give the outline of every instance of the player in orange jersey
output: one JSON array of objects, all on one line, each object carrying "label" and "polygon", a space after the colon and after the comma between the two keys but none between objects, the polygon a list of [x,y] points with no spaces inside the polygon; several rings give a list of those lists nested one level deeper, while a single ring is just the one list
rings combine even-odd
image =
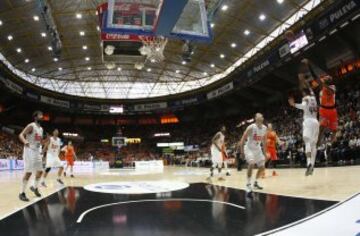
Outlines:
[{"label": "player in orange jersey", "polygon": [[320,128],[318,146],[323,139],[326,131],[328,130],[332,132],[331,140],[332,142],[336,141],[336,133],[338,125],[338,116],[336,108],[336,88],[333,82],[333,78],[324,72],[320,70],[320,72],[324,76],[318,76],[315,72],[316,68],[319,72],[319,70],[315,65],[305,58],[302,62],[305,66],[307,66],[310,73],[312,77],[315,81],[314,81],[320,90],[319,96],[320,104],[319,114]]},{"label": "player in orange jersey", "polygon": [[65,151],[65,158],[67,163],[64,172],[64,176],[66,176],[66,172],[69,166],[70,168],[70,175],[73,179],[74,177],[73,172],[74,160],[77,159],[75,151],[71,141],[68,141],[68,145],[63,148],[62,151]]},{"label": "player in orange jersey", "polygon": [[[269,122],[266,135],[266,145],[265,149],[266,153],[266,157],[268,165],[269,167],[272,162],[274,169],[276,166],[276,162],[278,159],[276,147],[277,144],[281,144],[282,143],[277,134],[275,130],[274,132],[271,122],[270,124]],[[275,176],[277,175],[276,171],[273,171],[273,176]],[[263,173],[263,177],[265,177],[265,170]]]},{"label": "player in orange jersey", "polygon": [[320,125],[320,130],[319,141],[322,140],[326,130],[330,130],[332,134],[331,139],[332,142],[336,141],[336,133],[338,125],[338,116],[336,106],[336,89],[335,85],[331,85],[332,78],[329,75],[318,80],[321,88],[319,99],[320,97],[320,107],[319,111]]}]

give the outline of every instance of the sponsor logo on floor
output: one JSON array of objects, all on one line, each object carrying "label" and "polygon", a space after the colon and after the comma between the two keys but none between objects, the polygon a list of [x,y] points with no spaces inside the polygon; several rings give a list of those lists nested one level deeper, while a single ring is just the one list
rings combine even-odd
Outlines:
[{"label": "sponsor logo on floor", "polygon": [[88,185],[83,188],[87,190],[95,192],[115,194],[140,194],[155,193],[168,192],[180,190],[189,187],[189,184],[183,182],[173,181],[136,181],[132,182],[114,182],[94,184]]}]

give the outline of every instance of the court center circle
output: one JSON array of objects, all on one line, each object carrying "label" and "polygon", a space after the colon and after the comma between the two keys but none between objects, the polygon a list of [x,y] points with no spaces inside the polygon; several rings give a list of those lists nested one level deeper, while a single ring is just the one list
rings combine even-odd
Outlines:
[{"label": "court center circle", "polygon": [[144,194],[155,193],[170,192],[180,190],[189,187],[188,183],[176,181],[130,181],[122,182],[114,182],[100,183],[83,186],[85,190],[94,192],[114,194]]}]

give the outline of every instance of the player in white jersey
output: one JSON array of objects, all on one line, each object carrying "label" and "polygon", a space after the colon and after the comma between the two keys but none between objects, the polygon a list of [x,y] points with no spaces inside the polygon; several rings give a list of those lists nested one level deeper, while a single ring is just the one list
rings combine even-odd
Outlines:
[{"label": "player in white jersey", "polygon": [[60,132],[56,129],[55,129],[52,136],[48,139],[44,146],[44,151],[46,151],[46,167],[45,171],[43,175],[42,186],[47,187],[45,181],[46,178],[52,167],[53,168],[59,168],[58,171],[57,182],[63,185],[64,184],[62,180],[61,179],[62,174],[64,169],[59,157],[61,147],[62,143],[60,138],[58,137],[59,133]]},{"label": "player in white jersey", "polygon": [[30,188],[37,197],[42,197],[38,190],[38,186],[42,173],[43,168],[42,163],[42,148],[43,134],[43,130],[40,124],[44,114],[40,111],[35,111],[33,115],[34,122],[27,125],[24,129],[19,135],[20,140],[24,145],[23,155],[24,165],[24,175],[21,186],[21,191],[19,195],[19,199],[23,201],[30,201],[26,196],[25,191],[27,184],[32,174],[32,172],[36,172],[34,184],[35,185]]},{"label": "player in white jersey", "polygon": [[303,89],[303,98],[301,104],[296,104],[294,98],[290,97],[289,100],[289,104],[295,108],[303,110],[303,118],[304,116],[303,125],[303,140],[305,144],[305,151],[307,158],[307,169],[305,175],[307,176],[312,175],[315,164],[316,157],[317,151],[317,145],[319,133],[319,123],[317,117],[318,110],[318,106],[316,98],[311,88],[308,85],[308,88]]},{"label": "player in white jersey", "polygon": [[[267,127],[263,124],[264,118],[260,112],[255,115],[255,123],[248,126],[243,135],[239,143],[240,147],[240,151],[242,155],[245,155],[245,158],[248,164],[247,177],[247,182],[246,189],[248,193],[252,192],[252,187],[259,189],[264,189],[258,184],[258,180],[262,175],[262,174],[265,169],[265,157],[266,137]],[[252,172],[256,164],[258,168],[255,181],[252,186]]]},{"label": "player in white jersey", "polygon": [[[212,139],[211,150],[211,155],[212,165],[210,171],[210,177],[213,177],[214,173],[214,169],[217,168],[220,175],[223,165],[224,164],[226,171],[226,175],[228,176],[231,174],[228,172],[226,159],[227,157],[225,145],[225,137],[226,127],[222,126],[219,132],[218,131]],[[222,176],[221,178],[220,176],[219,180],[223,180]]]}]

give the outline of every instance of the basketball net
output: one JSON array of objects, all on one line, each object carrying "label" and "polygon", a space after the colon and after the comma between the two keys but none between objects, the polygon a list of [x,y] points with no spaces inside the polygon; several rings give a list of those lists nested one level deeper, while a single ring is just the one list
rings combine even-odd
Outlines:
[{"label": "basketball net", "polygon": [[123,146],[122,144],[118,144],[116,145],[118,149],[118,151],[120,151]]},{"label": "basketball net", "polygon": [[168,41],[168,39],[162,36],[158,37],[148,36],[139,36],[140,40],[142,41],[143,45],[139,50],[140,54],[147,57],[145,58],[153,63],[158,62],[156,63],[163,61],[165,58],[163,53],[165,48]]}]

